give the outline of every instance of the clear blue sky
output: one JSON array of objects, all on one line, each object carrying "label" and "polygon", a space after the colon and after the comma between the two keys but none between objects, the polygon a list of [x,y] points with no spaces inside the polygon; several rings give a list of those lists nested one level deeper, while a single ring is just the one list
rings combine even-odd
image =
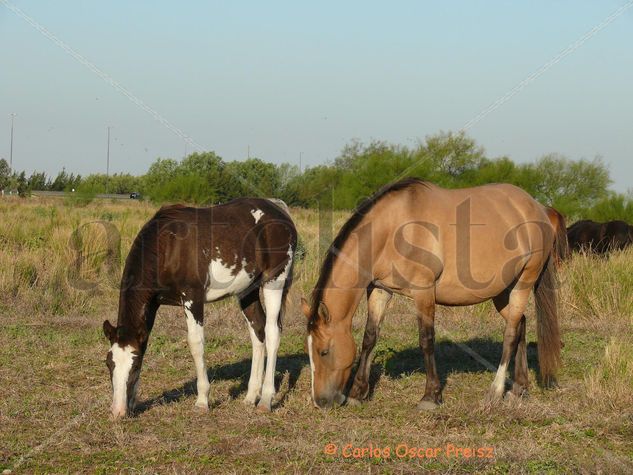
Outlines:
[{"label": "clear blue sky", "polygon": [[[228,160],[245,159],[250,144],[251,155],[273,162],[297,162],[302,151],[304,166],[331,161],[348,141],[380,139],[407,145],[441,130],[456,130],[623,4],[627,0],[502,2],[341,1],[301,2],[294,1],[132,2],[40,1],[15,0],[11,2],[107,73],[203,146]],[[0,3],[0,157],[9,157],[9,113],[16,112],[14,168],[55,173],[62,167],[84,174],[105,170],[107,124],[112,128],[111,170],[141,174],[157,156],[181,158],[185,152],[184,142]],[[590,40],[468,131],[492,156],[507,155],[519,162],[531,161],[546,153],[557,152],[575,159],[601,155],[610,168],[616,190],[633,189],[633,9],[629,10]]]}]

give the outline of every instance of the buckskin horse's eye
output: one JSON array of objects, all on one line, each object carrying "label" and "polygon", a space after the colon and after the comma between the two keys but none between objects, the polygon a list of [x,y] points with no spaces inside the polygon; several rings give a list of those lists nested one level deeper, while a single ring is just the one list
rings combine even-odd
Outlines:
[{"label": "buckskin horse's eye", "polygon": [[325,349],[320,352],[320,354],[323,358],[325,356],[329,353],[329,349]]}]

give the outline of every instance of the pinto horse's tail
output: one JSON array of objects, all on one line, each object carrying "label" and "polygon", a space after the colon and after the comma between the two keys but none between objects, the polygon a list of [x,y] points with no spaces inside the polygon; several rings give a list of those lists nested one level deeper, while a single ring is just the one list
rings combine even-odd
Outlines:
[{"label": "pinto horse's tail", "polygon": [[540,384],[546,388],[556,387],[556,374],[561,362],[560,354],[562,345],[560,335],[557,308],[556,270],[553,257],[551,254],[544,267],[534,288],[537,319],[538,354],[540,373]]}]

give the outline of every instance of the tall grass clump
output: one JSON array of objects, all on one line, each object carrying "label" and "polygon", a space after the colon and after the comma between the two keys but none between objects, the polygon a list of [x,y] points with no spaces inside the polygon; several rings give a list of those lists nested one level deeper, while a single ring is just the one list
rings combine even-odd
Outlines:
[{"label": "tall grass clump", "polygon": [[0,291],[6,296],[0,305],[10,313],[34,312],[48,314],[89,314],[105,307],[116,307],[117,293],[123,261],[137,232],[154,211],[153,207],[138,202],[130,203],[126,202],[105,204],[99,201],[80,206],[66,199],[29,199],[5,198],[0,201],[0,246]]},{"label": "tall grass clump", "polygon": [[574,254],[565,264],[559,273],[561,284],[561,300],[563,316],[599,324],[621,324],[628,325],[633,324],[633,271],[633,249],[629,248],[623,251],[615,252],[603,257],[588,253],[582,253]]},{"label": "tall grass clump", "polygon": [[591,370],[585,381],[588,397],[593,403],[603,404],[615,409],[620,408],[629,409],[633,404],[633,339],[630,335],[623,337],[613,337],[604,350],[604,356],[597,366]]}]

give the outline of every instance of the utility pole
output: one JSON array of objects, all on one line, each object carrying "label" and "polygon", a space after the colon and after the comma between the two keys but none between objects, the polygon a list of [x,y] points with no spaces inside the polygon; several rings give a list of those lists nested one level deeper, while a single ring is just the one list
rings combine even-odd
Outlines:
[{"label": "utility pole", "polygon": [[250,145],[248,145],[247,152],[247,159],[250,159]]},{"label": "utility pole", "polygon": [[299,155],[299,171],[301,174],[302,168],[302,152],[300,152]]},{"label": "utility pole", "polygon": [[108,193],[109,183],[109,175],[110,153],[110,132],[111,126],[107,126],[107,153],[106,174],[106,194]]},{"label": "utility pole", "polygon": [[13,170],[12,160],[13,154],[13,146],[14,126],[14,119],[16,115],[15,113],[10,113],[11,119],[11,124],[10,145],[10,161],[9,165],[10,171],[11,173]]}]

